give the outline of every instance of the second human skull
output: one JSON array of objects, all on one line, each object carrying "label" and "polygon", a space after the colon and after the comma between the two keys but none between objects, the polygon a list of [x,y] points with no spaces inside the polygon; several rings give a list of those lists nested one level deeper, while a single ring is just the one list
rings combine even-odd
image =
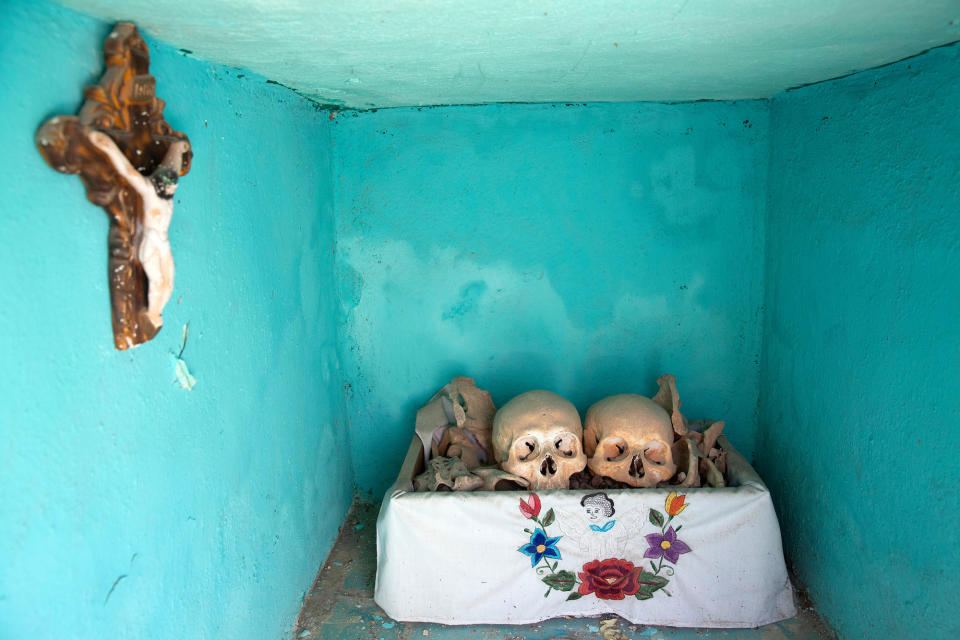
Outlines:
[{"label": "second human skull", "polygon": [[674,431],[670,417],[662,407],[649,398],[634,394],[621,394],[604,398],[588,409],[584,423],[584,448],[589,458],[588,465],[594,474],[605,476],[636,487],[655,487],[658,483],[669,481],[676,471],[672,451]]},{"label": "second human skull", "polygon": [[530,489],[545,489],[568,488],[570,475],[582,471],[586,464],[586,458],[581,443],[582,427],[579,414],[573,404],[556,394],[546,390],[537,390],[524,393],[507,402],[495,415],[493,427],[493,445],[496,458],[503,470],[524,478],[530,482]]}]

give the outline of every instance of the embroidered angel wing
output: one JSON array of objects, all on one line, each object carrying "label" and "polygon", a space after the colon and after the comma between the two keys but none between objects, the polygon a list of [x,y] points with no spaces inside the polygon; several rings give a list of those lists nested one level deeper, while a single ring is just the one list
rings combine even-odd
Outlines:
[{"label": "embroidered angel wing", "polygon": [[572,514],[559,508],[554,508],[557,516],[556,523],[563,533],[564,537],[583,551],[588,541],[584,520],[579,514]]},{"label": "embroidered angel wing", "polygon": [[622,556],[630,541],[640,537],[643,524],[643,520],[642,515],[632,511],[622,513],[618,511],[618,521],[615,529],[610,532],[617,552]]}]

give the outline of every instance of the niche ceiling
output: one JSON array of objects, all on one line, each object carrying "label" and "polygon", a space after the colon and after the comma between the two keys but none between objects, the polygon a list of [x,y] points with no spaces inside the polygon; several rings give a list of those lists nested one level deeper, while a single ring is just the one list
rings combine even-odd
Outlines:
[{"label": "niche ceiling", "polygon": [[960,40],[960,0],[235,0],[62,0],[63,5],[108,21],[131,20],[144,32],[208,61],[249,69],[321,103],[353,108],[509,102],[673,101],[763,98],[795,86],[816,82],[899,60],[930,48]]}]

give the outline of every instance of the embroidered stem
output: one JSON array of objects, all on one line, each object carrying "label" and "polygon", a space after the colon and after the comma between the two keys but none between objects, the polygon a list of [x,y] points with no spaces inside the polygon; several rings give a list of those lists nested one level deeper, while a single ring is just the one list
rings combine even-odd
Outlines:
[{"label": "embroidered stem", "polygon": [[536,567],[536,571],[538,576],[550,575],[555,575],[558,563],[554,563],[551,567],[549,560],[544,556],[541,561],[547,566],[540,566]]}]

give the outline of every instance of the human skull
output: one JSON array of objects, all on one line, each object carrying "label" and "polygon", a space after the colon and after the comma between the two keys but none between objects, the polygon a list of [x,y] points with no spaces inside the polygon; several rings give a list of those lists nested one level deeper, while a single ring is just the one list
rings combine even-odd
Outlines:
[{"label": "human skull", "polygon": [[590,407],[587,412],[584,424],[584,449],[589,457],[588,466],[594,474],[609,477],[636,487],[655,487],[658,483],[669,481],[676,470],[672,450],[674,431],[670,416],[662,407],[649,398],[634,394],[622,394],[604,398]]},{"label": "human skull", "polygon": [[530,490],[568,488],[570,475],[582,471],[586,464],[586,458],[581,443],[582,426],[579,414],[573,404],[556,394],[546,390],[537,390],[524,393],[512,399],[495,414],[493,426],[493,445],[496,458],[503,470],[524,478],[530,482]]}]

